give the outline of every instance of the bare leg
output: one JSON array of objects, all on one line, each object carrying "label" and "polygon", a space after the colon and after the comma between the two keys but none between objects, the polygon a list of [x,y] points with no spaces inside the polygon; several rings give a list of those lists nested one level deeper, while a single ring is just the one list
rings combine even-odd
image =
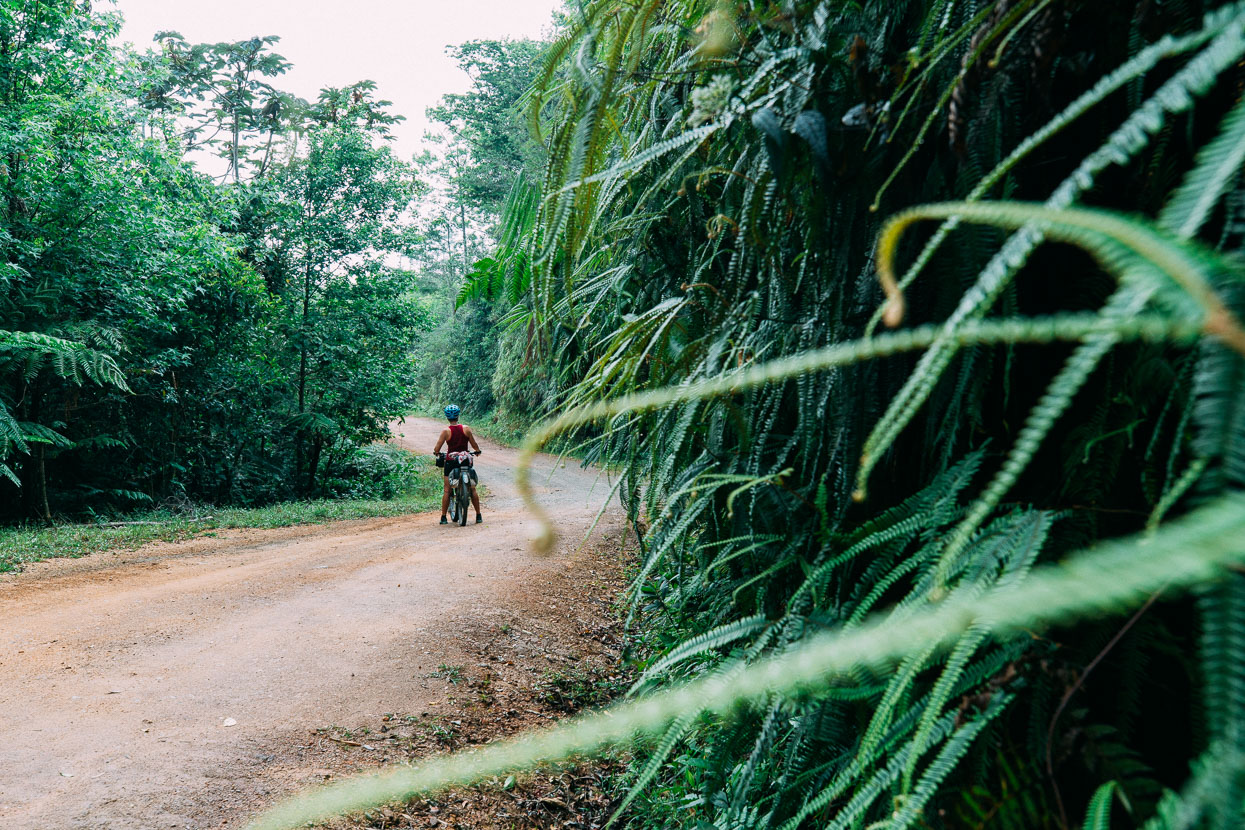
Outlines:
[{"label": "bare leg", "polygon": [[445,517],[448,509],[450,497],[450,488],[448,476],[443,476],[443,494],[441,506],[442,519]]},{"label": "bare leg", "polygon": [[471,485],[470,488],[471,500],[477,516],[479,516],[481,511],[480,508],[480,504],[475,485]]}]

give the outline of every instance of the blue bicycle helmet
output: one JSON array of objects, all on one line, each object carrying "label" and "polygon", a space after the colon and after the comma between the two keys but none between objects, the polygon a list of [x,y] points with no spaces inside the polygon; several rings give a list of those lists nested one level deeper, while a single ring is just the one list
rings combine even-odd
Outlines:
[{"label": "blue bicycle helmet", "polygon": [[461,411],[457,405],[450,405],[445,407],[444,412],[448,420],[457,420]]}]

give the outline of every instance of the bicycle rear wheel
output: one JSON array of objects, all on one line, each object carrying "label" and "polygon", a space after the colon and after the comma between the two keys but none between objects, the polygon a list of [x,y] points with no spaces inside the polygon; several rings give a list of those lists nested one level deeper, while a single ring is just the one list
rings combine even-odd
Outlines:
[{"label": "bicycle rear wheel", "polygon": [[456,489],[450,493],[451,497],[449,501],[449,517],[452,524],[458,521],[458,501]]},{"label": "bicycle rear wheel", "polygon": [[467,522],[468,507],[469,499],[469,486],[464,478],[460,480],[456,496],[458,504],[458,519],[460,526],[465,526]]}]

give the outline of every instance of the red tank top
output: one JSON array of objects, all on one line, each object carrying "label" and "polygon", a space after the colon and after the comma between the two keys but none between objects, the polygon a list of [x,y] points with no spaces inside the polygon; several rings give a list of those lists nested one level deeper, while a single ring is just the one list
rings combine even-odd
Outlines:
[{"label": "red tank top", "polygon": [[447,444],[447,452],[463,452],[468,450],[468,441],[464,431],[464,426],[460,424],[452,424],[448,426],[451,434]]}]

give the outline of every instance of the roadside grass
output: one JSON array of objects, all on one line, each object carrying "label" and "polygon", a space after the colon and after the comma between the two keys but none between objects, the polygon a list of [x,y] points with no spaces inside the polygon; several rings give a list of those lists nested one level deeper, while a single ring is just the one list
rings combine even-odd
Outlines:
[{"label": "roadside grass", "polygon": [[0,528],[0,573],[20,570],[22,566],[54,557],[78,557],[99,552],[134,549],[155,541],[170,542],[211,535],[218,530],[245,528],[276,528],[354,519],[385,517],[432,511],[439,509],[443,475],[423,456],[419,456],[421,464],[415,465],[402,494],[390,499],[357,498],[286,502],[255,508],[199,508],[199,515],[163,510],[154,510],[126,515],[123,520],[57,524],[49,527],[35,526]]},{"label": "roadside grass", "polygon": [[[544,673],[535,687],[535,699],[551,708],[572,715],[585,708],[599,707],[621,696],[634,678],[628,668],[611,665],[602,666],[585,663],[563,669],[552,669]],[[618,608],[612,608],[613,614]]]}]

